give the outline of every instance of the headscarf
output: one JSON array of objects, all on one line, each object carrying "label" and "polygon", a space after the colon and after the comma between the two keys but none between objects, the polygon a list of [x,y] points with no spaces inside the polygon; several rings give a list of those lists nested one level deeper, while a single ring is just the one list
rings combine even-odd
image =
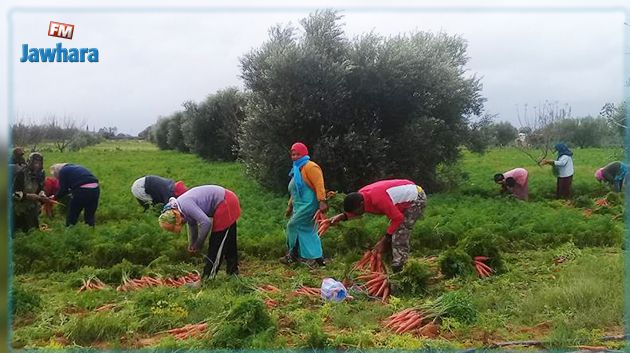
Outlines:
[{"label": "headscarf", "polygon": [[308,149],[305,144],[304,144],[300,142],[295,142],[291,147],[291,151],[295,151],[299,153],[300,157],[302,157],[308,155],[309,155]]},{"label": "headscarf", "polygon": [[560,143],[555,145],[555,148],[558,153],[557,159],[559,159],[561,156],[566,155],[570,157],[574,154],[573,153],[564,143]]},{"label": "headscarf", "polygon": [[55,178],[59,179],[59,174],[60,170],[68,163],[56,163],[58,164],[54,164],[49,168],[50,172]]},{"label": "headscarf", "polygon": [[171,197],[167,203],[163,206],[162,212],[158,219],[158,222],[161,228],[170,232],[179,233],[184,223],[184,217],[179,210],[179,206],[175,198]]},{"label": "headscarf", "polygon": [[184,223],[183,217],[179,211],[175,209],[170,209],[165,211],[159,216],[158,221],[159,224],[162,229],[175,233],[179,233]]},{"label": "headscarf", "polygon": [[310,159],[307,147],[302,143],[299,142],[294,144],[290,149],[299,153],[301,157],[293,162],[292,170],[289,172],[289,176],[293,177],[294,182],[298,193],[301,197],[301,191],[304,186],[304,184],[300,170]]},{"label": "headscarf", "polygon": [[603,168],[598,168],[600,169],[597,169],[594,175],[597,180],[599,181],[603,181],[604,179],[603,172]]},{"label": "headscarf", "polygon": [[177,181],[174,185],[174,193],[175,197],[178,197],[188,191],[188,189],[182,181]]}]

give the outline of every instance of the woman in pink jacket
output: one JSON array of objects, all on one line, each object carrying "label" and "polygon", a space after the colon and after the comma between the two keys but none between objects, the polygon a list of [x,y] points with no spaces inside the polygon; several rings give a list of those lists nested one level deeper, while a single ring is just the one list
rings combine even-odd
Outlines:
[{"label": "woman in pink jacket", "polygon": [[517,198],[526,201],[528,200],[528,171],[523,168],[516,168],[500,174],[495,174],[494,179],[495,183],[502,185],[502,192],[507,192],[513,194]]}]

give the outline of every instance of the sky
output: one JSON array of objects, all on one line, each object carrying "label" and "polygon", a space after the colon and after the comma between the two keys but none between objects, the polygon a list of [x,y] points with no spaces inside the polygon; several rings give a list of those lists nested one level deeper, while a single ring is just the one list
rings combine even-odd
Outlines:
[{"label": "sky", "polygon": [[[121,12],[92,10],[72,11],[53,8],[37,10],[39,2],[11,10],[5,49],[10,62],[6,70],[11,72],[5,90],[10,120],[41,121],[51,116],[71,118],[91,128],[114,126],[121,132],[135,135],[158,119],[182,109],[181,104],[188,100],[199,101],[218,90],[232,86],[243,88],[238,58],[265,42],[270,27],[278,23],[295,25],[313,9],[334,7],[339,10],[349,38],[371,31],[387,36],[416,31],[444,32],[461,35],[468,43],[468,74],[480,76],[485,99],[485,111],[518,127],[517,111],[528,105],[531,114],[532,107],[550,101],[570,105],[574,117],[597,115],[604,103],[623,101],[624,63],[630,49],[624,43],[624,35],[630,34],[623,11],[610,6],[605,10],[578,11],[573,7],[540,10],[529,7],[488,6],[488,1],[465,6],[451,2],[448,11],[432,8],[433,2],[404,3],[394,9],[395,2],[375,1],[369,4],[380,7],[369,9],[354,2],[335,2],[335,6],[313,1],[299,8],[292,7],[295,2],[279,1],[263,9],[252,10],[246,2],[241,9],[200,11],[198,5],[208,8],[210,3],[191,3],[195,7],[188,11],[138,11],[151,3],[138,1],[133,3],[134,9]],[[20,63],[21,46],[50,48],[60,41],[65,48],[99,48],[99,63]],[[72,41],[47,36],[49,20],[74,24],[75,32]],[[103,2],[102,6],[129,6],[119,2]],[[157,1],[158,6],[175,4]],[[587,8],[595,2],[582,2]]]}]

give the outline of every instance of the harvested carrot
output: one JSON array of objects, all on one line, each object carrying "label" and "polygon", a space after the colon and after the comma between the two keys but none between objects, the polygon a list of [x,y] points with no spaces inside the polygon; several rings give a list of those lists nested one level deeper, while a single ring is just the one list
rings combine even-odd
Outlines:
[{"label": "harvested carrot", "polygon": [[489,277],[494,270],[490,267],[484,263],[486,261],[490,259],[489,257],[481,256],[476,256],[473,261],[473,265],[474,265],[477,273],[481,278]]}]

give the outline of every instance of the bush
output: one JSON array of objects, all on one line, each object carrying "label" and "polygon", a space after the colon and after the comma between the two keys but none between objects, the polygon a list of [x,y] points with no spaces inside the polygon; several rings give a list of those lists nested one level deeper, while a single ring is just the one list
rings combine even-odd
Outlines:
[{"label": "bush", "polygon": [[155,143],[161,149],[171,149],[168,143],[168,136],[169,118],[160,118],[153,126],[151,130],[151,137],[152,135],[151,141]]},{"label": "bush", "polygon": [[290,163],[288,156],[290,145],[299,139],[311,149],[311,157],[324,169],[328,188],[343,191],[354,190],[377,179],[394,177],[411,179],[429,188],[433,185],[435,168],[440,162],[456,160],[459,155],[458,147],[467,134],[467,116],[480,113],[484,99],[480,95],[479,79],[465,74],[466,56],[466,42],[458,36],[420,32],[387,38],[371,33],[353,40],[346,38],[339,16],[333,11],[315,12],[300,22],[304,32],[297,34],[295,28],[278,26],[271,29],[269,40],[241,58],[243,81],[252,94],[247,114],[238,138],[240,155],[250,174],[263,184],[278,191],[285,191]]},{"label": "bush", "polygon": [[468,275],[473,273],[472,257],[462,250],[460,249],[452,248],[442,253],[439,259],[439,263],[442,274],[447,278],[451,278],[463,275]]},{"label": "bush", "polygon": [[238,146],[237,135],[239,127],[245,118],[246,95],[235,88],[228,88],[209,96],[201,103],[188,102],[184,104],[184,117],[182,121],[183,141],[189,150],[208,160],[223,161],[236,161]]}]

